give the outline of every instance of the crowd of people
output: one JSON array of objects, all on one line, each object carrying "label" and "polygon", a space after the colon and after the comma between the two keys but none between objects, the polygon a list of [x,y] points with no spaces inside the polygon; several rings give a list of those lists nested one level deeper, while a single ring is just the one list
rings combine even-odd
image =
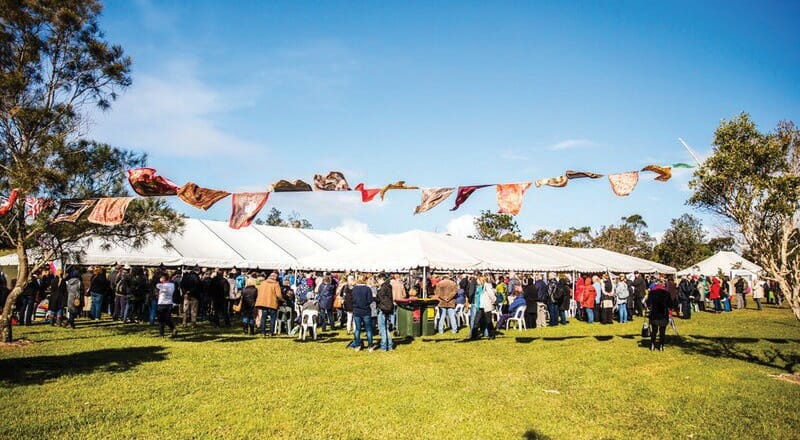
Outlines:
[{"label": "crowd of people", "polygon": [[[696,311],[731,312],[733,298],[738,309],[746,308],[747,296],[751,296],[760,311],[763,300],[780,305],[783,295],[775,282],[757,282],[741,277],[732,280],[722,276],[686,276],[631,274],[519,274],[513,273],[435,274],[425,278],[411,274],[361,274],[301,273],[278,271],[248,271],[193,268],[189,270],[119,266],[108,268],[97,266],[85,268],[73,267],[53,273],[46,268],[33,275],[16,302],[12,322],[31,326],[36,310],[46,308],[44,323],[74,328],[76,317],[99,321],[105,314],[120,322],[158,324],[160,336],[178,334],[173,315],[185,325],[197,326],[198,321],[206,321],[215,326],[231,326],[234,320],[240,320],[243,334],[273,336],[284,330],[292,335],[311,320],[323,330],[342,328],[355,337],[349,346],[357,351],[363,349],[362,332],[366,335],[366,349],[393,350],[392,334],[397,330],[397,303],[409,297],[429,296],[436,300],[434,324],[440,334],[447,328],[455,334],[466,326],[469,339],[492,338],[513,320],[518,327],[527,329],[568,324],[569,319],[601,324],[624,323],[647,317],[650,329],[651,349],[664,349],[665,330],[672,316],[688,319]],[[0,293],[4,302],[10,286],[4,276],[0,275]],[[379,345],[373,340],[376,333],[381,337]]]}]

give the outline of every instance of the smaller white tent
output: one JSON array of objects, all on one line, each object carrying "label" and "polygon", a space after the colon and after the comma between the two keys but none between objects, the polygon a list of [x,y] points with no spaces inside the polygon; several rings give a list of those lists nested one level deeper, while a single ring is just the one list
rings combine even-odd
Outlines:
[{"label": "smaller white tent", "polygon": [[736,253],[728,251],[721,251],[716,254],[708,258],[678,272],[678,275],[715,275],[720,271],[729,276],[736,271],[744,271],[749,272],[756,277],[763,270],[760,266],[745,259]]}]

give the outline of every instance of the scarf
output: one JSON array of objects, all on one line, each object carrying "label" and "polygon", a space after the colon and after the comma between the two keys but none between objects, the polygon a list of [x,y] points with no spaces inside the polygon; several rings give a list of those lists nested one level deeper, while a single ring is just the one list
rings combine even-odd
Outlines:
[{"label": "scarf", "polygon": [[638,182],[638,174],[637,170],[632,172],[614,174],[610,174],[608,178],[613,191],[618,196],[627,196],[634,190]]},{"label": "scarf", "polygon": [[376,195],[381,191],[377,188],[373,189],[369,189],[365,188],[363,183],[359,183],[354,189],[361,192],[362,202],[365,203],[372,201]]},{"label": "scarf", "polygon": [[416,207],[414,214],[424,213],[446,200],[453,192],[456,189],[452,187],[446,187],[442,188],[430,188],[422,190],[422,199],[420,205]]},{"label": "scarf", "polygon": [[186,203],[200,209],[207,210],[217,202],[231,194],[229,192],[204,188],[198,186],[192,182],[188,182],[179,189],[178,193],[178,197]]},{"label": "scarf", "polygon": [[390,190],[407,190],[420,189],[415,186],[406,186],[405,181],[398,181],[398,182],[384,186],[379,193],[382,201],[383,199],[384,201],[385,193]]},{"label": "scarf", "polygon": [[458,187],[457,194],[455,202],[455,206],[450,210],[453,211],[457,210],[476,190],[487,187],[492,185],[477,185],[473,186],[462,186]]},{"label": "scarf", "polygon": [[565,174],[566,179],[573,179],[584,178],[597,179],[603,177],[603,175],[590,172],[578,171],[568,170]]},{"label": "scarf", "polygon": [[565,187],[568,182],[568,176],[560,176],[552,178],[545,179],[541,179],[535,182],[537,188],[545,185],[553,187]]},{"label": "scarf", "polygon": [[531,186],[531,182],[525,182],[527,183],[509,184],[500,184],[496,185],[497,195],[497,200],[499,208],[498,213],[505,214],[517,215],[521,209],[522,199],[526,191]]},{"label": "scarf", "polygon": [[655,180],[664,182],[668,181],[671,177],[671,167],[667,166],[668,167],[663,167],[656,165],[652,164],[643,168],[641,171],[648,171],[653,172],[658,174]]},{"label": "scarf", "polygon": [[58,212],[52,222],[53,223],[66,222],[72,223],[76,222],[85,211],[94,206],[97,200],[91,199],[66,199],[61,201]]},{"label": "scarf", "polygon": [[133,197],[119,197],[115,198],[102,198],[98,200],[94,208],[88,218],[88,222],[107,226],[113,226],[121,224],[124,219],[127,208]]},{"label": "scarf", "polygon": [[13,189],[9,195],[8,198],[0,197],[0,216],[7,214],[11,209],[16,201],[18,197],[18,189]]},{"label": "scarf", "polygon": [[269,189],[270,192],[305,192],[313,190],[311,186],[307,183],[299,179],[292,182],[285,180],[280,180],[271,185]]},{"label": "scarf", "polygon": [[156,176],[157,171],[152,168],[139,168],[137,169],[128,170],[128,179],[131,186],[136,193],[142,196],[172,196],[176,195],[179,188],[176,184],[165,178],[160,176]]},{"label": "scarf", "polygon": [[351,190],[343,174],[338,171],[330,171],[326,177],[318,174],[314,176],[314,186],[316,190],[325,191],[349,191]]},{"label": "scarf", "polygon": [[234,229],[238,229],[249,226],[255,217],[267,201],[269,196],[269,192],[263,193],[234,193],[232,199],[232,212],[229,222],[229,226]]}]

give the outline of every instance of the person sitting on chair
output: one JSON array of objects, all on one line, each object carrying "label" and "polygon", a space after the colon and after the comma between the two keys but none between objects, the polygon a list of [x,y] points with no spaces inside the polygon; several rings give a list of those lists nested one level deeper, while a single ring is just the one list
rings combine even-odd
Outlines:
[{"label": "person sitting on chair", "polygon": [[498,320],[496,327],[499,329],[503,327],[508,319],[514,317],[518,309],[526,305],[526,301],[524,295],[517,295],[510,304],[508,309],[509,313],[505,313],[501,314]]}]

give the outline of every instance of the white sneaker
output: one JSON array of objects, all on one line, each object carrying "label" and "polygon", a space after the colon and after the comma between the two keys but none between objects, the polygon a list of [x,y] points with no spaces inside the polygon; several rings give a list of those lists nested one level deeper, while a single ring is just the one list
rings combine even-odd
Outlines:
[{"label": "white sneaker", "polygon": [[374,347],[370,347],[368,350],[369,353],[372,353],[374,351]]}]

